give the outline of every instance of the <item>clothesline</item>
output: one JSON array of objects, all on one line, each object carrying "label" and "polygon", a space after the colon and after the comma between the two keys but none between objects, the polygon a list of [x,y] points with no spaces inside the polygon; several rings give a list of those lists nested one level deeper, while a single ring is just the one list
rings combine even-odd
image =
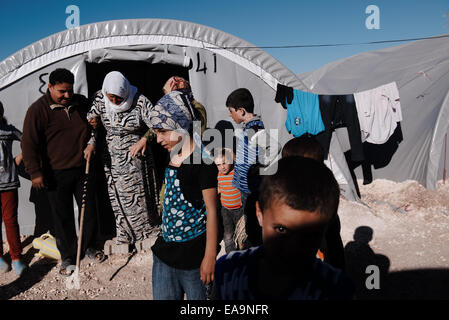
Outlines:
[{"label": "clothesline", "polygon": [[364,45],[379,44],[401,42],[405,42],[421,40],[428,40],[433,39],[448,38],[449,34],[445,35],[436,36],[428,37],[423,37],[403,39],[385,40],[367,42],[351,43],[345,43],[323,44],[316,44],[294,45],[282,45],[276,46],[278,45],[270,46],[234,46],[216,47],[206,46],[205,49],[279,49],[302,48],[325,47],[349,46],[356,45]]},{"label": "clothesline", "polygon": [[287,112],[285,124],[287,131],[296,137],[306,134],[314,136],[323,148],[325,159],[328,158],[332,133],[337,128],[346,127],[351,150],[347,157],[348,166],[353,169],[362,164],[364,179],[364,184],[372,182],[371,164],[377,169],[384,167],[389,163],[399,144],[403,139],[400,123],[402,119],[402,115],[399,92],[395,81],[372,89],[352,94],[340,95],[322,95],[306,92],[283,85],[278,83],[275,99]]}]

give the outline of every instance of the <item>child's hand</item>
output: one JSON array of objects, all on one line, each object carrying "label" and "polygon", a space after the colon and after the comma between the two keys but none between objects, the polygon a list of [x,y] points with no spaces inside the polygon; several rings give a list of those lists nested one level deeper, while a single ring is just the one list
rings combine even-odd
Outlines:
[{"label": "child's hand", "polygon": [[207,284],[211,283],[214,279],[214,275],[215,265],[216,260],[215,256],[210,256],[212,257],[205,256],[202,261],[200,269],[201,279],[202,283],[206,285]]}]

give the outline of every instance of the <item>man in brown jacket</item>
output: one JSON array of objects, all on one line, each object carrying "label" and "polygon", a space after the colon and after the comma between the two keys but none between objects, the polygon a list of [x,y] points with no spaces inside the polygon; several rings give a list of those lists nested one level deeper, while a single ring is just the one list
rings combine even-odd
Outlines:
[{"label": "man in brown jacket", "polygon": [[[73,206],[73,195],[76,200],[79,209],[81,210],[85,167],[85,161],[90,161],[94,148],[94,143],[86,117],[89,105],[87,100],[84,96],[73,93],[74,75],[67,69],[56,69],[50,74],[48,89],[46,93],[32,104],[27,111],[24,122],[22,142],[23,160],[27,171],[31,178],[32,186],[37,189],[46,188],[52,212],[56,242],[62,258],[60,270],[60,275],[70,275],[73,271],[77,248],[77,239]],[[100,261],[105,258],[101,251],[94,248],[97,224],[94,202],[94,186],[88,184],[82,244],[82,252]]]}]

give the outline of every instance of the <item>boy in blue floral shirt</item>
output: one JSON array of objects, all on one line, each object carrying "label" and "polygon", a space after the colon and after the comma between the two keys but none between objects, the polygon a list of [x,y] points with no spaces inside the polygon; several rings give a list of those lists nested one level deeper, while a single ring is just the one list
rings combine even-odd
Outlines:
[{"label": "boy in blue floral shirt", "polygon": [[206,300],[206,286],[213,281],[215,264],[217,252],[217,169],[213,162],[206,164],[202,158],[201,146],[196,145],[192,137],[192,119],[194,119],[192,107],[189,102],[180,91],[172,91],[159,100],[150,114],[151,118],[152,128],[155,132],[159,143],[170,152],[170,161],[165,173],[165,190],[163,199],[162,226],[162,235],[158,237],[152,248],[154,261],[152,278],[153,286],[153,299],[158,300],[182,300],[185,293],[188,300]]}]

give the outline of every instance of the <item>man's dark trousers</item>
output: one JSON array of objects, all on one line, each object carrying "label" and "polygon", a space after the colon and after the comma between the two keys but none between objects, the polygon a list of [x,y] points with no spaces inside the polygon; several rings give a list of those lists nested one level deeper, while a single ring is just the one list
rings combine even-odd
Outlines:
[{"label": "man's dark trousers", "polygon": [[[76,233],[73,200],[74,196],[80,213],[81,213],[82,203],[82,199],[85,177],[85,168],[80,167],[62,170],[56,170],[50,175],[47,192],[52,212],[56,242],[59,252],[60,250],[62,260],[71,259],[74,264],[76,258],[78,237]],[[86,195],[81,253],[85,253],[86,249],[91,247],[95,247],[94,243],[97,231],[97,215],[95,211],[95,203],[94,199],[95,191],[95,187],[90,178],[86,187]]]}]

